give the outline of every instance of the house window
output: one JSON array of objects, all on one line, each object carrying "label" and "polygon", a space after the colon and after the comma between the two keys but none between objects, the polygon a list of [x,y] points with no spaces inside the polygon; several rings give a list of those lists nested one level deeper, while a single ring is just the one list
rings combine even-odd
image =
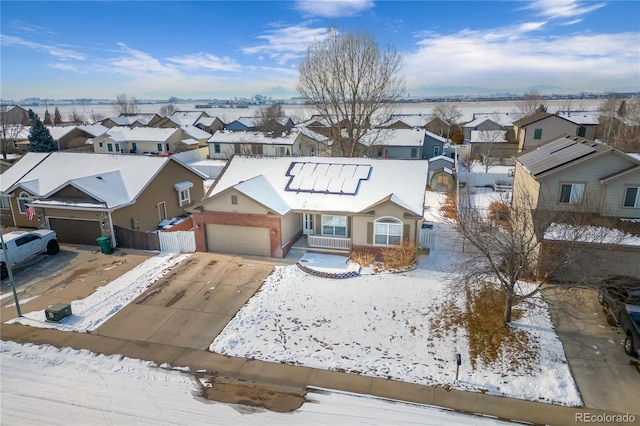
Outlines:
[{"label": "house window", "polygon": [[116,143],[115,146],[115,150],[116,152],[120,152],[120,147],[118,143]]},{"label": "house window", "polygon": [[233,205],[237,205],[238,203],[237,195],[232,195],[231,198],[231,204]]},{"label": "house window", "polygon": [[166,152],[169,152],[170,150],[170,144],[168,143],[165,144],[166,150]]},{"label": "house window", "polygon": [[159,143],[157,145],[157,150],[158,152],[162,152],[162,145],[163,144]]},{"label": "house window", "polygon": [[29,194],[25,192],[21,192],[18,197],[17,199],[19,208],[19,212],[22,214],[26,214],[26,208],[27,208],[26,204],[30,202],[31,198]]},{"label": "house window", "polygon": [[586,133],[586,127],[584,126],[579,126],[577,130],[576,135],[580,137],[585,137]]},{"label": "house window", "polygon": [[326,235],[346,237],[347,235],[347,216],[327,215],[322,215],[322,235]]},{"label": "house window", "polygon": [[640,187],[627,187],[625,191],[624,207],[633,207],[640,208]]},{"label": "house window", "polygon": [[190,203],[190,188],[193,187],[193,183],[189,181],[184,181],[186,182],[181,182],[174,185],[174,187],[178,193],[178,197],[179,207]]},{"label": "house window", "polygon": [[534,132],[534,140],[540,140],[542,137],[542,133],[543,129],[535,129]]},{"label": "house window", "polygon": [[288,147],[278,146],[277,148],[276,146],[277,155],[280,156],[289,156],[290,154]]},{"label": "house window", "polygon": [[132,146],[131,144],[132,148],[131,150],[133,153],[137,152],[137,144],[134,142],[132,142]]},{"label": "house window", "polygon": [[103,142],[99,142],[98,146],[101,148],[103,148]]},{"label": "house window", "polygon": [[1,209],[5,210],[10,209],[10,202],[9,197],[5,196],[0,196],[0,209]]},{"label": "house window", "polygon": [[417,158],[418,154],[418,149],[416,148],[411,148],[411,158]]},{"label": "house window", "polygon": [[214,153],[216,154],[220,154],[221,152],[220,144],[219,143],[215,143],[214,146]]},{"label": "house window", "polygon": [[403,226],[400,220],[388,217],[379,219],[374,222],[374,243],[377,245],[398,245],[401,243],[402,239]]},{"label": "house window", "polygon": [[107,147],[108,152],[113,152],[113,144],[109,143],[108,142]]},{"label": "house window", "polygon": [[441,147],[439,145],[435,145],[433,149],[433,156],[439,156],[441,152]]},{"label": "house window", "polygon": [[583,184],[562,184],[561,187],[560,203],[577,204],[581,202],[583,197],[585,185]]}]

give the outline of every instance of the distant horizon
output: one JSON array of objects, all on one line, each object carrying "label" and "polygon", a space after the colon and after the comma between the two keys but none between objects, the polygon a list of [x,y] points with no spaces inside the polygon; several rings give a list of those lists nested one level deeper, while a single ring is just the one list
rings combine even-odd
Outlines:
[{"label": "distant horizon", "polygon": [[486,96],[502,93],[522,94],[533,89],[545,94],[640,92],[640,1],[613,0],[449,1],[320,0],[242,1],[167,1],[152,3],[145,1],[51,1],[3,1],[0,18],[1,98],[18,100],[39,97],[45,99],[113,99],[122,92],[140,99],[246,99],[258,94],[274,99],[295,98],[299,64],[312,44],[325,40],[331,27],[348,33],[369,32],[381,47],[392,45],[402,56],[407,98],[458,96]]}]

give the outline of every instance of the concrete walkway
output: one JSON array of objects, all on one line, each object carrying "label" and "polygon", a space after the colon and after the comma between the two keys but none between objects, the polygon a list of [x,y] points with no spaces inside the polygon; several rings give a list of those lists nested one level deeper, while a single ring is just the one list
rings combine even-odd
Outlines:
[{"label": "concrete walkway", "polygon": [[[488,395],[479,393],[419,385],[334,371],[225,356],[208,352],[208,345],[242,306],[255,292],[274,266],[270,261],[229,256],[196,253],[96,330],[88,334],[65,332],[53,329],[43,329],[13,324],[0,324],[1,340],[10,340],[20,343],[48,344],[61,348],[68,347],[109,355],[118,354],[131,358],[153,361],[158,364],[167,363],[175,367],[189,367],[191,371],[213,378],[219,382],[259,386],[267,389],[302,394],[308,386],[372,395],[392,399],[443,407],[469,413],[480,413],[502,419],[539,424],[567,425],[576,423],[577,416],[587,413],[592,416],[624,414],[588,408],[574,408]],[[82,280],[87,293],[93,286],[90,280]],[[640,415],[636,415],[636,424],[640,424]],[[94,279],[101,283],[100,275]]]}]

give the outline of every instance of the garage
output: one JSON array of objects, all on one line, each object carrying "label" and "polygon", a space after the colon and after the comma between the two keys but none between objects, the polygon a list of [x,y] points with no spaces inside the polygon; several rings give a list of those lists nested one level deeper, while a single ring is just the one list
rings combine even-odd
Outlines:
[{"label": "garage", "polygon": [[70,244],[97,245],[96,239],[101,236],[100,222],[95,220],[63,219],[61,218],[47,218],[49,226],[49,229],[56,231],[59,242]]},{"label": "garage", "polygon": [[246,254],[271,257],[271,253],[269,228],[227,225],[211,224],[206,224],[207,251],[228,252],[242,254]]}]

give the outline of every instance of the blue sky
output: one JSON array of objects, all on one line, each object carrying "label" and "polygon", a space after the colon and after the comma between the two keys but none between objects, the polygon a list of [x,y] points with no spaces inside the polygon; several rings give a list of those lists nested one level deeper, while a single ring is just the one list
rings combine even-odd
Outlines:
[{"label": "blue sky", "polygon": [[533,88],[545,93],[640,91],[640,1],[603,1],[544,0],[532,1],[321,1],[67,1],[1,1],[0,8],[1,76],[0,94],[3,99],[42,98],[114,98],[120,92],[142,99],[251,97],[257,94],[278,98],[294,97],[298,65],[312,42],[322,40],[330,26],[343,31],[365,30],[373,34],[380,45],[393,44],[403,57],[407,94],[413,96],[468,94],[520,93]]}]

